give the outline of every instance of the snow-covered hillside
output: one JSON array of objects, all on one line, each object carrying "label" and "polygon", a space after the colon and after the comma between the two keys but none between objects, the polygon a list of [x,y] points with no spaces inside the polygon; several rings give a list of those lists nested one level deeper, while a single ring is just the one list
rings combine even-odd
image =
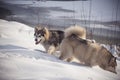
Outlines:
[{"label": "snow-covered hillside", "polygon": [[96,66],[92,68],[82,65],[75,63],[70,63],[59,60],[57,57],[50,55],[44,52],[43,53],[44,49],[41,45],[36,46],[34,43],[34,39],[33,32],[34,34],[34,29],[26,25],[16,22],[11,22],[3,20],[0,20],[0,80],[120,80],[120,76],[119,78],[120,72],[120,61],[117,61],[118,66],[117,67],[117,74],[112,73],[104,70]]}]

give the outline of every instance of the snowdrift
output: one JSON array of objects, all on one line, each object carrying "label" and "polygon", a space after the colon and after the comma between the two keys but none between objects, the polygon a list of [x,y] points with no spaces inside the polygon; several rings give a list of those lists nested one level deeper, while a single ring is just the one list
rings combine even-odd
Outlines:
[{"label": "snowdrift", "polygon": [[92,68],[76,63],[70,63],[59,60],[58,58],[52,55],[50,55],[44,52],[44,48],[40,45],[38,45],[38,46],[34,44],[34,39],[33,32],[34,34],[34,29],[28,26],[21,23],[10,21],[0,20],[0,80],[120,80],[119,76],[120,74],[120,61],[117,61],[118,66],[117,67],[117,74],[116,74],[103,70],[97,66],[96,66]]}]

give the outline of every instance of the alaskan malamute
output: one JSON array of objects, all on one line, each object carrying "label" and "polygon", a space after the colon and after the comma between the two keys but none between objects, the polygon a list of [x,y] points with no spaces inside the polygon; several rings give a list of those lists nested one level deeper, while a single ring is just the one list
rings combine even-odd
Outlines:
[{"label": "alaskan malamute", "polygon": [[34,32],[35,39],[35,43],[36,45],[40,43],[41,43],[49,54],[53,54],[55,51],[59,49],[59,46],[61,42],[64,37],[64,32],[59,30],[49,30],[45,27],[41,28],[42,27],[35,27],[35,34]]},{"label": "alaskan malamute", "polygon": [[92,66],[99,65],[102,69],[110,71],[116,73],[116,65],[117,67],[116,59],[107,49],[101,46],[99,45],[101,44],[85,39],[86,37],[86,31],[85,29],[81,27],[75,26],[76,27],[71,27],[65,30],[65,36],[61,43],[60,48],[61,56],[59,57],[61,60],[65,60],[70,61],[75,57],[77,59],[81,62],[92,67]]}]

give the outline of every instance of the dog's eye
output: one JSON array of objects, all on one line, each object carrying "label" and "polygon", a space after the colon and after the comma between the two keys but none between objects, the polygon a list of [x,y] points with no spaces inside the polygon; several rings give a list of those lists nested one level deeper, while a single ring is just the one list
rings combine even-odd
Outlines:
[{"label": "dog's eye", "polygon": [[44,34],[41,34],[41,36],[44,36]]},{"label": "dog's eye", "polygon": [[44,36],[44,32],[41,32],[41,36]]},{"label": "dog's eye", "polygon": [[40,37],[41,37],[41,35],[37,36]]},{"label": "dog's eye", "polygon": [[38,34],[37,37],[41,37],[41,34]]}]

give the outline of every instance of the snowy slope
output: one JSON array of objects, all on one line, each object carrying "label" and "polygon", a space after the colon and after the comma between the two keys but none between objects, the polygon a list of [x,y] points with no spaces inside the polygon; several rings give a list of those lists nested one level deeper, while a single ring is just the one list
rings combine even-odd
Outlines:
[{"label": "snowy slope", "polygon": [[119,76],[120,74],[120,61],[117,61],[118,64],[117,69],[117,73],[119,74],[116,74],[106,71],[103,70],[97,66],[96,66],[92,68],[82,65],[75,63],[70,63],[59,60],[57,57],[50,55],[44,52],[43,53],[44,49],[41,45],[36,46],[34,43],[34,39],[33,32],[34,32],[33,28],[30,27],[26,25],[16,22],[9,22],[4,20],[0,20],[0,80],[120,80]]}]

